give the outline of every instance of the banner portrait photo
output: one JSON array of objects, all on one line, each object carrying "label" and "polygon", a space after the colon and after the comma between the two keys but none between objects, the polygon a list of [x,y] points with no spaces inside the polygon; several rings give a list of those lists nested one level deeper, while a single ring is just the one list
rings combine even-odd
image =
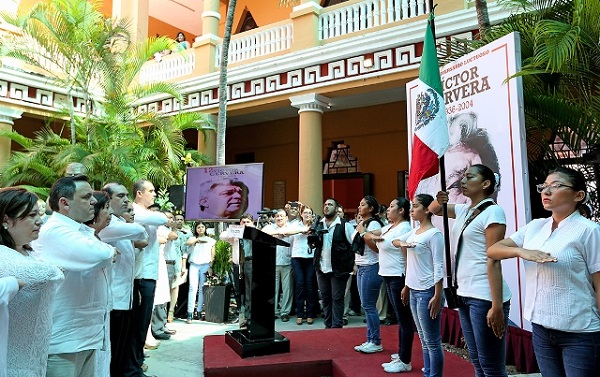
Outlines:
[{"label": "banner portrait photo", "polygon": [[[449,146],[445,154],[446,185],[450,204],[462,204],[471,202],[462,193],[460,182],[469,166],[476,164],[486,165],[500,175],[500,187],[493,197],[505,211],[507,223],[506,232],[507,237],[531,219],[523,107],[522,82],[520,78],[509,78],[520,70],[520,47],[518,34],[512,33],[450,63],[441,68],[441,79],[448,126]],[[530,329],[522,317],[525,278],[521,275],[519,259],[503,260],[503,273],[512,293],[510,319],[520,327]],[[411,157],[413,136],[416,125],[418,79],[407,83],[407,105],[409,152]],[[434,195],[442,188],[438,174],[430,178],[420,180],[416,192]],[[436,226],[442,228],[440,219]],[[457,240],[450,240],[452,245]]]},{"label": "banner portrait photo", "polygon": [[187,169],[185,211],[187,220],[232,221],[237,221],[246,211],[256,217],[262,207],[263,191],[263,163],[248,164],[213,166],[206,166],[189,168]]}]

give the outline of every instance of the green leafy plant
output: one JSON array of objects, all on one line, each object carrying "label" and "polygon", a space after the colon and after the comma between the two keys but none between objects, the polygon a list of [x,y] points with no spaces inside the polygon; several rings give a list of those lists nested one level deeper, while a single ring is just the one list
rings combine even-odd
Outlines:
[{"label": "green leafy plant", "polygon": [[226,285],[228,277],[231,271],[231,259],[232,253],[231,248],[231,244],[222,240],[218,240],[215,245],[215,250],[212,268],[212,274],[209,274],[207,280],[209,285]]}]

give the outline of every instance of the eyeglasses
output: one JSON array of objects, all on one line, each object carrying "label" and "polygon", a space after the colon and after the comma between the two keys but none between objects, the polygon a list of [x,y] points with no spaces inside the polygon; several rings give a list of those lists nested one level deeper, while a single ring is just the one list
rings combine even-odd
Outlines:
[{"label": "eyeglasses", "polygon": [[553,183],[548,185],[544,184],[540,184],[536,185],[536,189],[538,193],[543,193],[547,188],[549,193],[552,193],[556,191],[562,187],[567,187],[573,189],[575,187],[564,184],[558,183]]}]

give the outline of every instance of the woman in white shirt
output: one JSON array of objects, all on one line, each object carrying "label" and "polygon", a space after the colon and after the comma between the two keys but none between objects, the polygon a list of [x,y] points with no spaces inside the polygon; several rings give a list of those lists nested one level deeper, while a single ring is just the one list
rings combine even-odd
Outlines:
[{"label": "woman in white shirt", "polygon": [[[96,237],[100,238],[99,233],[110,224],[113,211],[110,205],[110,195],[105,191],[94,191],[93,195],[97,201],[94,205],[94,218],[85,224],[94,229]],[[94,375],[100,377],[110,375],[111,353],[111,349],[112,345],[110,341],[110,316],[105,316],[105,327],[108,334],[106,338],[106,345],[105,349],[98,350],[95,354],[96,361]],[[112,309],[112,293],[111,289],[112,277],[112,264],[108,264],[102,268],[106,279],[106,300],[105,305],[109,314]]]},{"label": "woman in white shirt", "polygon": [[315,289],[313,282],[315,280],[314,257],[313,251],[309,247],[306,232],[311,225],[314,219],[312,207],[301,205],[301,215],[302,223],[296,222],[295,227],[299,233],[290,236],[291,262],[293,268],[295,279],[294,291],[296,302],[297,319],[296,324],[301,325],[305,319],[308,325],[313,325],[316,312]]},{"label": "woman in white shirt", "polygon": [[543,184],[536,185],[541,196],[543,207],[552,213],[550,218],[533,220],[509,237],[488,248],[488,256],[497,260],[515,257],[522,257],[526,278],[526,295],[524,317],[532,323],[534,351],[542,376],[592,376],[597,374],[600,367],[600,226],[582,216],[578,210],[586,199],[587,192],[584,175],[570,168],[559,167],[550,173]]},{"label": "woman in white shirt", "polygon": [[39,261],[32,256],[31,241],[37,239],[42,222],[38,211],[37,196],[21,188],[10,187],[0,189],[0,218],[2,222],[0,229],[0,277],[12,276],[25,283],[23,287],[8,304],[9,315],[8,342],[8,349],[6,365],[8,377],[37,377],[46,375],[46,371],[52,324],[52,304],[58,284],[64,279],[63,273],[56,267],[45,262]]},{"label": "woman in white shirt", "polygon": [[194,228],[194,235],[186,241],[186,245],[190,246],[189,251],[189,255],[182,256],[189,262],[189,267],[188,271],[189,281],[187,316],[186,322],[191,325],[194,315],[194,307],[196,303],[196,311],[198,318],[200,318],[203,304],[203,286],[206,281],[206,274],[210,272],[214,255],[214,249],[216,242],[213,238],[205,235],[206,227],[204,223],[198,221]]},{"label": "woman in white shirt", "polygon": [[[382,278],[378,275],[379,267],[379,257],[377,248],[373,242],[366,243],[365,239],[364,254],[355,254],[355,263],[358,268],[357,273],[357,283],[362,306],[365,312],[367,327],[367,340],[363,344],[353,347],[357,352],[368,353],[382,352],[379,315],[376,306],[382,282]],[[363,237],[369,232],[376,235],[381,234],[382,223],[378,218],[379,208],[379,204],[373,196],[367,195],[360,202],[358,208],[358,213],[363,219],[358,225],[354,233],[353,238],[358,236]]]},{"label": "woman in white shirt", "polygon": [[409,221],[410,202],[401,196],[391,201],[386,213],[389,223],[381,229],[381,233],[379,237],[372,236],[368,233],[365,237],[368,241],[371,237],[376,244],[379,254],[379,274],[384,280],[389,301],[399,322],[398,331],[398,353],[392,354],[391,362],[381,364],[386,372],[395,373],[411,370],[412,348],[414,336],[414,326],[408,302],[402,302],[402,291],[405,286],[406,260],[406,253],[398,246],[392,245],[392,241],[399,238],[412,230]]},{"label": "woman in white shirt", "polygon": [[[452,231],[452,240],[456,244],[455,275],[458,295],[462,298],[463,304],[459,309],[461,327],[477,377],[490,376],[507,376],[506,367],[506,342],[504,338],[508,322],[511,293],[502,275],[500,262],[487,258],[486,249],[504,238],[506,226],[505,214],[501,207],[494,204],[479,210],[479,206],[491,201],[498,181],[494,172],[489,168],[480,164],[474,164],[466,171],[460,182],[462,193],[471,200],[471,204],[448,204],[448,217],[456,219]],[[429,210],[436,215],[442,215],[442,204],[448,203],[448,193],[439,191],[436,200],[429,206]]]},{"label": "woman in white shirt", "polygon": [[441,232],[432,225],[431,220],[432,213],[428,210],[428,206],[433,202],[433,197],[427,194],[419,194],[414,197],[411,210],[411,216],[414,221],[419,222],[419,227],[392,243],[396,246],[402,246],[407,253],[406,286],[403,292],[403,299],[407,300],[409,295],[411,310],[423,350],[424,370],[424,375],[431,377],[441,377],[443,373],[444,356],[441,338],[441,318],[440,313],[443,302],[443,266],[444,244]]}]

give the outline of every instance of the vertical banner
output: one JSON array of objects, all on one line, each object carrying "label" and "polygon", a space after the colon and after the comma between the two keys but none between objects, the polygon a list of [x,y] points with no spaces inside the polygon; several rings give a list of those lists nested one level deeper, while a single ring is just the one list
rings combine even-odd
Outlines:
[{"label": "vertical banner", "polygon": [[[441,68],[441,77],[448,120],[448,128],[450,145],[445,155],[446,181],[451,204],[469,203],[469,199],[462,195],[460,181],[470,165],[482,163],[501,175],[500,186],[495,198],[507,215],[507,237],[531,219],[523,105],[522,82],[520,78],[507,79],[520,70],[521,59],[518,33],[511,33]],[[522,316],[525,279],[522,273],[520,259],[503,260],[503,273],[512,293],[510,319],[521,328],[531,329]],[[407,104],[409,157],[412,153],[413,130],[416,126],[418,79],[407,83]],[[416,192],[434,195],[441,189],[439,175],[420,181]],[[455,244],[456,240],[451,240],[451,244]],[[436,226],[441,227],[441,221]]]}]

